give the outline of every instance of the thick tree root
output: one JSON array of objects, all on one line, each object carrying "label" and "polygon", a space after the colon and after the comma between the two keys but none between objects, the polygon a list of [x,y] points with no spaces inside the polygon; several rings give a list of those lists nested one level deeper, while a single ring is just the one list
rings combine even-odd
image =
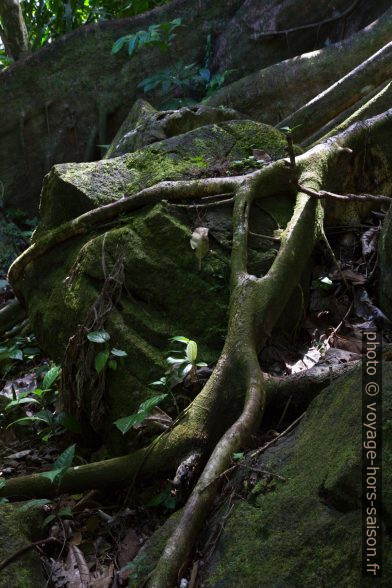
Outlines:
[{"label": "thick tree root", "polygon": [[26,312],[19,301],[20,300],[14,299],[1,309],[0,310],[0,333],[4,333],[22,321],[23,321],[26,316]]},{"label": "thick tree root", "polygon": [[[342,112],[358,101],[362,96],[392,77],[392,42],[386,45],[343,77],[288,117],[280,122],[280,126],[296,127],[295,135],[296,140],[300,142]],[[373,81],[369,90],[369,80]]]},{"label": "thick tree root", "polygon": [[[334,84],[337,78],[341,78],[365,61],[386,44],[390,42],[392,30],[392,7],[383,16],[360,32],[345,40],[320,50],[304,54],[281,62],[251,74],[219,90],[207,102],[212,106],[226,105],[266,123],[281,126],[280,121],[299,109],[310,100]],[[368,80],[364,85],[368,85]]]}]

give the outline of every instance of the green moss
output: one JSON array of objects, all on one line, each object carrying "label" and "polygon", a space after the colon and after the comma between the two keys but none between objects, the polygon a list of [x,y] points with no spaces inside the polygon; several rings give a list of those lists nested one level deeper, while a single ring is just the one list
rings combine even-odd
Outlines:
[{"label": "green moss", "polygon": [[[265,478],[256,485],[249,499],[252,503],[239,502],[228,520],[214,558],[207,573],[206,586],[223,588],[256,586],[287,587],[340,586],[349,588],[371,585],[361,581],[361,396],[360,369],[352,374],[344,377],[327,389],[311,404],[306,417],[295,433],[286,437],[275,447],[267,451],[256,466],[272,473],[272,478],[267,484]],[[384,363],[383,409],[386,428],[390,426],[392,415],[392,365]],[[388,523],[392,508],[391,491],[384,481],[384,521]],[[387,471],[392,458],[391,443],[384,444],[384,470]],[[386,556],[392,542],[386,531],[384,551]],[[390,585],[390,574],[385,573],[380,586]],[[273,477],[274,472],[285,478],[284,482]]]},{"label": "green moss", "polygon": [[[30,542],[42,538],[42,534],[38,535],[37,530],[42,528],[42,511],[33,508],[24,513],[20,512],[20,504],[8,504],[0,506],[0,531],[1,535],[0,550],[0,561],[12,554],[22,547]],[[42,588],[45,584],[45,579],[42,570],[39,556],[34,550],[28,550],[7,567],[0,575],[0,588],[17,587]]]}]

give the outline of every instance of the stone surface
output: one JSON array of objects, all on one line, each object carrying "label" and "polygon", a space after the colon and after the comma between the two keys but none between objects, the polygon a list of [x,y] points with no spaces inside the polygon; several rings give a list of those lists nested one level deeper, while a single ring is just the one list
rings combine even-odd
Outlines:
[{"label": "stone surface", "polygon": [[[17,504],[5,504],[0,506],[0,561],[8,557],[30,542],[43,538],[38,535],[42,519],[41,512],[33,508],[24,513],[20,511],[21,503]],[[7,566],[0,574],[0,588],[42,588],[47,583],[42,570],[40,559],[36,551],[30,549],[20,556],[12,563]]]},{"label": "stone surface", "polygon": [[[371,582],[362,582],[361,574],[361,368],[343,377],[327,388],[311,403],[305,418],[293,433],[285,437],[259,457],[253,466],[273,474],[260,475],[257,482],[247,494],[247,500],[237,501],[225,526],[214,554],[205,572],[205,587],[222,588],[264,586],[280,588],[327,586],[351,587],[375,585]],[[391,538],[392,506],[391,478],[392,466],[392,364],[388,361],[383,364],[384,375],[383,396],[383,474],[384,574],[378,585],[389,586],[392,578]],[[236,481],[237,491],[243,492],[251,472],[242,470]],[[273,475],[281,476],[284,481]]]}]

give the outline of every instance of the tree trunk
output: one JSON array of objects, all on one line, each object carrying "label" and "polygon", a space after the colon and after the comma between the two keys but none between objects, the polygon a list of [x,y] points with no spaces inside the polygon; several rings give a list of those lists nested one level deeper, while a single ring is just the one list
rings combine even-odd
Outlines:
[{"label": "tree trunk", "polygon": [[0,33],[7,55],[16,61],[25,56],[26,56],[29,51],[29,42],[28,35],[22,11],[19,0],[2,0],[0,4],[0,19],[2,26],[0,29]]}]

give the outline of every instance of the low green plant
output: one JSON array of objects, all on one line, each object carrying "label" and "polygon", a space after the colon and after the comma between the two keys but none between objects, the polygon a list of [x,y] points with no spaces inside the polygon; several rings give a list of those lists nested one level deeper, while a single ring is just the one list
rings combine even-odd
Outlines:
[{"label": "low green plant", "polygon": [[[174,350],[174,353],[181,354],[180,357],[169,356],[166,360],[170,367],[170,372],[180,378],[180,382],[189,374],[191,380],[195,380],[198,367],[206,367],[209,365],[204,362],[197,362],[198,352],[198,347],[196,341],[191,340],[183,336],[176,336],[170,339],[173,343],[177,342],[185,346],[185,350]],[[159,385],[160,380],[151,384],[153,385]]]},{"label": "low green plant", "polygon": [[[59,393],[58,389],[55,385],[59,380],[61,372],[61,367],[57,365],[53,365],[44,374],[41,387],[30,391],[21,392],[17,394],[13,390],[13,399],[5,407],[5,412],[12,412],[23,407],[28,408],[32,414],[16,419],[6,426],[9,428],[16,425],[27,426],[35,424],[39,425],[37,433],[41,440],[48,441],[52,436],[61,434],[68,430],[75,433],[80,433],[80,425],[70,414],[65,411],[58,410],[56,405]],[[34,408],[37,410],[33,413]]]},{"label": "low green plant", "polygon": [[172,495],[171,491],[172,489],[170,485],[167,485],[165,489],[161,492],[150,499],[146,504],[147,507],[163,507],[168,510],[172,510],[176,508],[176,498]]},{"label": "low green plant", "polygon": [[[208,34],[206,43],[204,64],[201,68],[195,63],[187,64],[180,60],[172,65],[157,72],[141,80],[138,86],[146,93],[156,91],[163,99],[160,107],[168,109],[174,109],[184,106],[194,105],[201,99],[206,99],[223,86],[227,79],[234,70],[226,70],[221,73],[212,74],[210,67],[212,56],[212,45],[211,34]],[[123,47],[127,47],[129,56],[143,48],[150,47],[158,47],[161,52],[169,52],[176,35],[175,31],[179,27],[184,26],[180,18],[175,20],[152,25],[146,30],[141,30],[133,34],[123,36],[116,40],[112,48],[112,54],[118,53]]]},{"label": "low green plant", "polygon": [[99,331],[93,331],[87,334],[87,339],[93,343],[106,346],[104,350],[97,353],[94,362],[96,372],[100,374],[106,366],[112,370],[116,370],[118,365],[118,360],[127,356],[127,353],[123,350],[115,348],[111,348],[107,345],[110,339],[110,335],[107,331],[101,330]]},{"label": "low green plant", "polygon": [[143,422],[149,415],[153,409],[155,407],[167,397],[167,394],[161,394],[161,395],[150,398],[140,404],[137,412],[130,415],[126,417],[121,418],[115,421],[114,424],[123,434],[127,433],[131,428],[138,424],[142,424]]},{"label": "low green plant", "polygon": [[72,465],[75,455],[76,444],[73,444],[66,449],[55,461],[53,469],[48,471],[42,472],[38,475],[47,478],[53,483],[56,481],[60,482],[63,477],[68,470]]},{"label": "low green plant", "polygon": [[242,171],[252,170],[257,169],[263,168],[265,166],[265,162],[262,160],[258,160],[253,154],[247,157],[240,160],[235,160],[231,162],[230,167],[235,170]]}]

